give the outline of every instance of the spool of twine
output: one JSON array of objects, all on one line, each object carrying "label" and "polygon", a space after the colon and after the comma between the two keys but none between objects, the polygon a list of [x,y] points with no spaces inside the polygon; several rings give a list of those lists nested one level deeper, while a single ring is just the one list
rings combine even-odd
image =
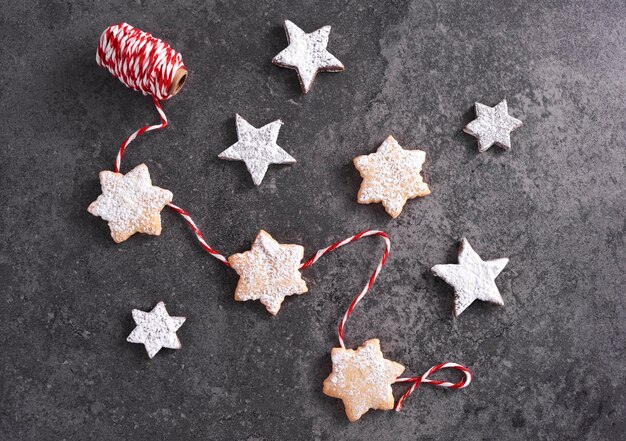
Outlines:
[{"label": "spool of twine", "polygon": [[96,60],[99,65],[107,69],[127,87],[160,100],[166,100],[177,94],[182,88],[187,77],[187,71],[182,60],[182,56],[163,41],[126,23],[110,26],[102,33],[97,50]]},{"label": "spool of twine", "polygon": [[182,60],[182,56],[163,41],[126,23],[122,23],[118,25],[111,25],[101,35],[96,54],[96,62],[106,69],[128,87],[152,98],[161,120],[160,124],[144,126],[127,137],[120,147],[114,166],[114,172],[119,172],[121,168],[121,162],[126,148],[135,139],[144,133],[165,128],[168,124],[167,118],[159,102],[170,98],[178,93],[182,88],[187,77],[187,71]]}]

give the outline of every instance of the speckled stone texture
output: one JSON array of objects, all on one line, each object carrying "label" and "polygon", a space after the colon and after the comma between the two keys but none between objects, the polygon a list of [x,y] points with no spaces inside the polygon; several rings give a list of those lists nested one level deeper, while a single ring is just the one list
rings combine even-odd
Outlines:
[{"label": "speckled stone texture", "polygon": [[[9,0],[0,7],[0,340],[0,438],[4,440],[381,440],[620,440],[626,430],[625,182],[626,6],[622,0],[526,2],[478,1],[397,2],[329,1],[29,1]],[[126,150],[124,171],[145,161],[156,184],[175,193],[177,205],[189,210],[211,244],[226,255],[247,250],[260,228],[270,231],[278,242],[303,244],[306,255],[368,227],[388,231],[394,243],[388,265],[346,325],[346,345],[353,348],[369,338],[379,338],[385,356],[408,367],[403,375],[420,374],[437,362],[449,360],[468,365],[476,377],[462,392],[420,387],[400,412],[371,411],[350,425],[339,400],[322,395],[322,382],[331,372],[330,349],[337,346],[336,327],[351,298],[362,288],[383,250],[380,241],[368,238],[334,252],[303,272],[311,294],[286,298],[280,314],[273,318],[256,302],[233,302],[237,275],[206,254],[178,215],[164,209],[162,236],[136,235],[118,246],[111,240],[107,224],[84,210],[100,193],[98,172],[112,167],[119,143],[140,126],[159,120],[150,99],[129,90],[94,62],[98,37],[107,26],[122,20],[162,38],[182,53],[190,74],[182,92],[163,104],[172,126],[139,138]],[[414,201],[393,221],[380,205],[358,205],[355,200],[361,179],[351,160],[383,142],[390,132],[405,145],[423,147],[428,159],[424,174],[433,195]],[[456,242],[466,236],[482,256],[512,258],[497,281],[506,303],[502,309],[478,302],[453,321],[451,288],[428,271],[436,263],[455,262]],[[237,141],[233,125],[236,111],[261,122],[282,118],[281,143],[299,162],[290,166],[276,166],[256,189],[244,168],[216,158],[221,150]],[[332,53],[347,66],[341,75],[320,75],[311,93],[302,95],[294,72],[271,65],[271,58],[285,47],[283,20],[287,17],[306,30],[332,25]],[[124,341],[134,327],[131,309],[148,310],[162,299],[174,314],[188,318],[178,333],[184,348],[147,359],[144,348]],[[504,98],[524,125],[514,132],[514,149],[476,153],[476,139],[461,131],[474,118],[474,102],[493,104]]]}]

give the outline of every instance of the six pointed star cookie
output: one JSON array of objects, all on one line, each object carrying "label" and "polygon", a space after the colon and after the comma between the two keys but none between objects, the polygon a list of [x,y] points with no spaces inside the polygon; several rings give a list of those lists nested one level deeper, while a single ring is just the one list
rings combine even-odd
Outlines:
[{"label": "six pointed star cookie", "polygon": [[356,350],[337,348],[333,348],[331,354],[333,370],[323,383],[323,394],[342,400],[349,420],[353,422],[357,420],[370,409],[391,410],[394,406],[394,399],[391,386],[405,369],[403,365],[384,358],[380,348],[380,343],[378,339],[372,339],[367,341]]},{"label": "six pointed star cookie", "polygon": [[135,328],[128,337],[127,341],[131,343],[139,343],[144,345],[149,357],[152,358],[159,352],[161,348],[180,349],[181,344],[175,332],[182,326],[186,319],[185,317],[178,317],[170,316],[167,311],[163,302],[159,302],[150,312],[146,312],[135,309],[132,310],[132,315],[136,324]]},{"label": "six pointed star cookie", "polygon": [[468,124],[463,130],[474,137],[478,138],[479,152],[484,152],[495,144],[507,150],[511,149],[510,132],[516,129],[522,125],[522,121],[512,117],[508,113],[507,100],[503,100],[493,108],[477,102],[475,104],[476,114],[477,118]]},{"label": "six pointed star cookie", "polygon": [[148,169],[145,164],[140,164],[125,175],[109,171],[101,171],[99,176],[102,189],[102,193],[88,208],[89,213],[102,218],[108,222],[111,231],[111,235],[115,242],[119,243],[124,241],[137,232],[158,236],[161,232],[161,222],[160,213],[164,206],[172,201],[173,194],[169,191],[152,185]]},{"label": "six pointed star cookie", "polygon": [[308,289],[305,282],[302,278],[299,270],[304,253],[304,249],[301,245],[281,244],[275,240],[265,230],[260,230],[254,242],[250,251],[233,255],[228,258],[228,262],[240,277],[235,294],[235,301],[259,300],[272,315],[277,314],[285,297],[290,295],[307,293]]},{"label": "six pointed star cookie", "polygon": [[272,63],[279,66],[294,69],[297,71],[298,76],[302,91],[306,94],[310,89],[316,77],[317,73],[321,71],[334,72],[339,72],[344,70],[344,65],[334,56],[326,50],[327,45],[331,28],[330,26],[325,26],[311,33],[306,33],[301,29],[289,20],[285,20],[285,28],[288,40],[289,46],[273,58]]},{"label": "six pointed star cookie", "polygon": [[393,137],[389,136],[378,149],[375,153],[356,157],[353,162],[363,179],[357,198],[358,203],[365,204],[382,202],[385,209],[392,218],[398,217],[408,199],[427,196],[431,193],[429,187],[423,180],[421,174],[422,166],[425,160],[425,152],[418,150],[404,150]]},{"label": "six pointed star cookie", "polygon": [[495,279],[509,262],[509,258],[503,258],[487,261],[483,261],[480,257],[472,248],[464,237],[459,244],[458,264],[443,264],[435,265],[431,270],[434,275],[442,278],[445,282],[454,287],[455,292],[454,303],[454,314],[456,318],[476,299],[500,305],[504,304],[499,291],[495,283]]},{"label": "six pointed star cookie", "polygon": [[253,181],[256,186],[260,185],[270,164],[292,164],[297,161],[276,143],[280,128],[283,123],[280,119],[270,123],[258,129],[249,124],[247,121],[237,114],[236,117],[236,125],[238,138],[238,142],[234,144],[217,156],[221,159],[245,162],[247,168],[252,177]]}]

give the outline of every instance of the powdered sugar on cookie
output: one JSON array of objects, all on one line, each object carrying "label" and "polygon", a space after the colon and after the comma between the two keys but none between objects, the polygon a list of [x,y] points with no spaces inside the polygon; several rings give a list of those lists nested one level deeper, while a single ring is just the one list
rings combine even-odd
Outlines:
[{"label": "powdered sugar on cookie", "polygon": [[354,159],[354,165],[359,171],[363,179],[357,198],[358,203],[365,204],[382,202],[386,212],[394,218],[398,217],[408,199],[430,195],[430,190],[420,174],[425,160],[425,152],[418,150],[404,150],[393,137],[389,136],[378,149],[375,153],[360,156]]},{"label": "powdered sugar on cookie", "polygon": [[350,421],[356,421],[370,409],[391,410],[395,404],[391,386],[404,370],[404,365],[385,359],[380,349],[380,343],[378,339],[371,339],[355,350],[339,348],[333,348],[331,355],[333,370],[324,382],[323,391],[326,395],[343,400],[346,413]]},{"label": "powdered sugar on cookie", "polygon": [[475,104],[476,114],[477,118],[468,124],[463,130],[467,133],[478,138],[479,148],[479,152],[484,152],[495,144],[507,150],[511,148],[510,132],[522,126],[522,121],[512,117],[508,113],[507,100],[503,100],[493,108],[477,102]]},{"label": "powdered sugar on cookie", "polygon": [[260,185],[270,164],[292,164],[297,161],[277,144],[277,140],[280,128],[283,124],[281,120],[274,121],[258,129],[254,127],[238,114],[236,116],[236,125],[238,138],[238,142],[234,144],[217,156],[221,159],[239,161],[243,161],[246,165],[255,185]]},{"label": "powdered sugar on cookie", "polygon": [[127,337],[127,341],[131,343],[145,344],[144,345],[149,357],[153,358],[162,348],[178,349],[182,346],[175,332],[182,326],[187,318],[181,317],[170,316],[167,311],[163,302],[159,302],[150,312],[146,312],[133,308],[132,313],[136,326],[132,333]]},{"label": "powdered sugar on cookie", "polygon": [[296,70],[298,75],[302,91],[306,93],[310,90],[318,72],[322,71],[333,72],[339,72],[344,70],[344,65],[334,56],[326,50],[331,28],[330,26],[325,26],[311,33],[306,33],[292,22],[285,19],[285,28],[287,35],[289,46],[273,58],[272,63],[282,67],[290,68]]},{"label": "powdered sugar on cookie", "polygon": [[302,294],[308,291],[306,283],[302,278],[299,270],[304,253],[304,248],[298,245],[288,244],[281,244],[276,241],[266,231],[262,230],[258,233],[250,251],[233,255],[228,258],[228,262],[240,277],[235,294],[235,301],[259,300],[266,307],[267,311],[274,315],[278,313],[285,297],[296,294]]},{"label": "powdered sugar on cookie", "polygon": [[160,213],[165,206],[172,201],[173,194],[169,191],[152,185],[148,169],[145,164],[140,164],[125,175],[109,171],[100,172],[100,181],[103,193],[88,208],[89,213],[108,221],[113,239],[118,243],[124,241],[137,232],[153,235],[161,235],[161,224]]},{"label": "powdered sugar on cookie", "polygon": [[505,304],[495,283],[495,279],[509,262],[509,258],[503,258],[484,262],[464,237],[459,244],[458,264],[445,264],[435,265],[431,270],[434,275],[441,278],[454,288],[455,293],[454,302],[454,314],[457,318],[475,299],[501,305]]}]

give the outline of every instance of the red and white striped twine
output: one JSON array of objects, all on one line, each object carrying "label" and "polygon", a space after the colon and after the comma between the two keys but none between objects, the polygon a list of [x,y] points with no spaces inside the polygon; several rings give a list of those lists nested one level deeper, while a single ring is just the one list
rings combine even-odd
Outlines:
[{"label": "red and white striped twine", "polygon": [[208,245],[201,232],[194,222],[190,216],[188,212],[177,206],[169,202],[168,206],[174,211],[183,217],[183,218],[191,228],[195,235],[202,248],[208,253],[215,258],[220,261],[227,266],[230,267],[230,265],[226,257],[218,252]]},{"label": "red and white striped twine", "polygon": [[102,33],[97,50],[96,60],[99,65],[106,68],[117,78],[128,87],[160,100],[165,100],[171,98],[170,89],[174,75],[180,68],[184,68],[182,56],[163,41],[126,23],[110,26]]},{"label": "red and white striped twine", "polygon": [[151,96],[161,119],[161,124],[144,126],[132,134],[122,143],[115,162],[114,171],[119,172],[124,151],[130,142],[140,135],[146,132],[163,128],[167,126],[167,119],[158,100],[168,100],[172,95],[170,91],[175,72],[184,67],[181,55],[172,49],[167,43],[125,23],[118,24],[110,26],[102,33],[97,50],[96,60],[99,65],[106,68],[127,87]]},{"label": "red and white striped twine", "polygon": [[318,251],[307,261],[301,265],[300,269],[304,269],[310,266],[318,260],[322,256],[331,252],[340,247],[358,240],[367,236],[377,236],[382,237],[385,242],[385,249],[382,257],[378,265],[370,277],[367,283],[361,291],[353,300],[349,306],[340,323],[338,329],[338,338],[340,346],[345,349],[344,336],[344,331],[345,323],[352,313],[355,307],[359,302],[371,288],[387,260],[390,250],[391,244],[388,235],[382,231],[376,230],[366,230],[341,241],[335,243],[325,248]]},{"label": "red and white striped twine", "polygon": [[136,131],[128,137],[126,139],[122,144],[120,148],[116,157],[114,168],[114,173],[119,173],[121,166],[121,161],[125,150],[128,145],[137,137],[141,135],[146,132],[159,129],[162,129],[166,127],[168,123],[167,119],[158,100],[153,96],[153,101],[160,116],[161,120],[160,124],[144,126]]},{"label": "red and white striped twine", "polygon": [[[445,363],[442,363],[432,367],[420,377],[397,378],[396,383],[412,383],[411,387],[407,390],[397,402],[394,410],[399,411],[402,409],[404,401],[422,384],[430,384],[436,387],[451,389],[461,389],[466,387],[472,382],[472,375],[468,368],[456,363],[449,362]],[[428,377],[442,369],[454,369],[463,373],[464,377],[456,383],[430,379]]]},{"label": "red and white striped twine", "polygon": [[[469,369],[459,364],[447,362],[432,367],[420,377],[397,378],[396,383],[412,383],[411,387],[405,392],[395,405],[395,410],[400,411],[406,399],[422,384],[429,384],[436,387],[452,389],[461,389],[466,387],[471,383],[472,375]],[[388,258],[391,246],[389,237],[385,232],[377,230],[365,230],[355,235],[338,242],[318,251],[308,260],[300,266],[300,270],[306,269],[315,263],[323,256],[343,246],[368,236],[377,236],[382,237],[385,243],[385,250],[378,265],[361,291],[351,302],[338,327],[338,338],[340,346],[345,349],[344,334],[344,328],[347,320],[358,303],[371,288]],[[182,216],[191,228],[201,246],[212,256],[219,260],[227,266],[230,266],[226,257],[216,251],[208,245],[199,229],[186,211],[170,203],[169,207]],[[463,373],[464,377],[456,383],[431,379],[428,377],[442,369],[454,369]]]},{"label": "red and white striped twine", "polygon": [[[443,363],[432,367],[420,377],[397,378],[396,383],[412,383],[411,387],[404,393],[395,406],[395,411],[400,411],[405,400],[422,384],[431,384],[432,386],[453,389],[459,389],[467,387],[471,382],[472,376],[470,371],[465,367],[456,363]],[[355,297],[349,306],[340,323],[338,331],[338,338],[341,347],[345,349],[344,336],[343,336],[345,324],[357,304],[371,288],[376,279],[386,262],[390,251],[390,240],[387,234],[381,231],[375,230],[366,230],[351,237],[335,243],[328,247],[320,250],[313,255],[309,260],[302,264],[300,269],[304,269],[310,266],[324,255],[340,247],[360,239],[366,236],[379,236],[383,238],[385,242],[385,251],[378,265],[365,286],[356,298]],[[427,378],[431,375],[442,369],[446,368],[458,370],[464,374],[464,378],[457,383],[453,383]]]},{"label": "red and white striped twine", "polygon": [[[346,321],[351,314],[358,303],[371,288],[387,259],[389,254],[391,244],[387,234],[378,230],[366,230],[348,238],[338,242],[318,251],[308,260],[300,266],[300,270],[308,268],[323,256],[333,251],[338,248],[368,236],[379,236],[383,238],[385,242],[385,249],[382,257],[377,267],[360,293],[354,298],[343,317],[339,325],[338,332],[339,345],[345,349],[344,336],[344,329]],[[230,267],[230,265],[226,257],[208,245],[202,233],[188,213],[181,208],[169,202],[168,206],[174,211],[183,217],[183,218],[191,228],[203,249],[213,257]]]}]

